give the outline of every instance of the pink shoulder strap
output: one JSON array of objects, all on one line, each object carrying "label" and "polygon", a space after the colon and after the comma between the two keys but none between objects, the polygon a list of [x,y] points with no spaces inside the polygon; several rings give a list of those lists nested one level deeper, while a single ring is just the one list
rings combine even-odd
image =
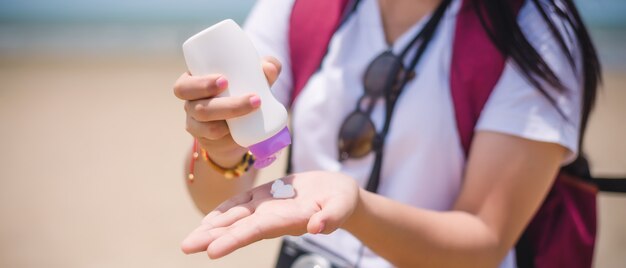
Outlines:
[{"label": "pink shoulder strap", "polygon": [[290,102],[291,104],[301,91],[308,80],[319,67],[324,56],[331,38],[339,25],[348,0],[299,0],[294,3],[290,19],[290,24],[288,36],[289,40],[290,56],[293,81],[293,89]]},{"label": "pink shoulder strap", "polygon": [[503,70],[505,61],[503,56],[490,40],[472,6],[471,1],[463,1],[457,17],[452,54],[450,74],[450,86],[458,131],[466,156],[469,152],[475,125],[486,102],[497,82]]}]

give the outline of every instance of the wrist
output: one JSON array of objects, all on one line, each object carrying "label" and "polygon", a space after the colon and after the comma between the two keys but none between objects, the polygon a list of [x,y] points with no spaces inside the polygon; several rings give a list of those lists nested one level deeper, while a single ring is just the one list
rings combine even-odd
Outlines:
[{"label": "wrist", "polygon": [[237,166],[241,162],[241,158],[249,151],[245,148],[238,146],[229,150],[211,151],[203,147],[203,150],[205,150],[208,158],[214,163],[219,166],[225,168],[231,168]]},{"label": "wrist", "polygon": [[365,204],[364,199],[370,193],[363,189],[359,187],[358,189],[358,193],[357,197],[356,204],[352,213],[346,220],[341,228],[347,231],[353,233],[356,227],[363,224],[363,218],[365,214]]},{"label": "wrist", "polygon": [[249,169],[254,164],[255,160],[254,156],[249,152],[245,153],[238,164],[234,165],[236,166],[226,168],[217,164],[211,159],[206,151],[202,149],[202,155],[206,163],[215,171],[219,173],[227,179],[237,178],[241,176],[246,173]]},{"label": "wrist", "polygon": [[[193,183],[195,179],[195,162],[202,158],[206,164],[213,170],[228,179],[238,178],[247,172],[254,163],[254,156],[244,148],[238,146],[232,150],[224,151],[228,153],[214,154],[210,157],[205,145],[200,143],[198,139],[194,139],[194,144],[192,150],[191,160],[189,164],[189,173],[187,176],[189,183]],[[243,153],[238,152],[243,150]],[[219,155],[216,158],[215,155]]]},{"label": "wrist", "polygon": [[212,162],[221,167],[226,168],[231,168],[237,166],[241,161],[243,156],[248,152],[247,148],[241,147],[237,145],[226,147],[210,146],[206,146],[201,144],[202,149],[206,151]]}]

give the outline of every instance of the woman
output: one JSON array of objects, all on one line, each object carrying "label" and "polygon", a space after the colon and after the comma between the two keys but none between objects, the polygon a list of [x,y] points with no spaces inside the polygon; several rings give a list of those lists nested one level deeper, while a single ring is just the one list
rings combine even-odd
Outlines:
[{"label": "woman", "polygon": [[[525,1],[517,17],[517,25],[496,26],[492,38],[508,58],[503,72],[479,118],[467,160],[459,141],[448,82],[454,23],[462,0],[362,0],[334,35],[320,69],[310,79],[292,107],[294,140],[292,156],[292,174],[282,180],[296,188],[297,195],[290,199],[272,199],[268,184],[252,189],[255,171],[250,171],[233,180],[224,179],[224,170],[242,165],[242,157],[248,151],[233,142],[224,120],[249,113],[262,104],[257,96],[215,97],[228,86],[228,78],[217,74],[201,77],[182,74],[174,88],[176,96],[186,101],[187,129],[209,156],[210,165],[199,164],[194,167],[194,182],[189,188],[195,203],[207,215],[200,226],[182,243],[185,253],[207,251],[210,258],[218,258],[258,240],[286,235],[300,236],[322,254],[330,257],[336,266],[391,267],[515,267],[515,253],[512,248],[549,189],[559,168],[576,159],[579,143],[595,93],[599,68],[593,47],[570,0],[556,1]],[[246,28],[261,54],[274,55],[262,65],[275,96],[287,106],[293,81],[290,71],[279,72],[290,67],[287,37],[289,17],[294,0],[265,0],[258,3],[248,19]],[[410,75],[399,86],[401,93],[394,105],[392,118],[384,111],[390,103],[364,93],[363,75],[375,58],[387,50],[401,58]],[[350,153],[336,140],[350,114],[371,105],[369,116],[380,134],[387,120],[390,126],[381,149],[385,156],[378,171],[371,170],[377,156],[370,150],[363,156]],[[483,0],[484,16],[490,21],[506,20],[501,14],[514,14],[505,0]],[[415,42],[410,42],[430,27],[424,25],[434,25],[431,36]],[[370,191],[363,189],[374,176],[380,182]],[[542,20],[542,10],[548,16],[549,22]],[[423,54],[415,53],[424,46]]]}]

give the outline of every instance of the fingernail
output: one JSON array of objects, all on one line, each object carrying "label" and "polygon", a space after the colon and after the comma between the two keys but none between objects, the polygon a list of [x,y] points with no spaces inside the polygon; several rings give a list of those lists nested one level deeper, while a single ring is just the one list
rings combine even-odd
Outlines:
[{"label": "fingernail", "polygon": [[225,77],[221,76],[217,79],[216,80],[216,85],[221,89],[226,89],[228,86],[228,81]]},{"label": "fingernail", "polygon": [[260,106],[261,101],[260,97],[259,97],[256,95],[252,96],[249,99],[251,106],[255,108]]},{"label": "fingernail", "polygon": [[325,225],[323,221],[320,225],[320,227],[317,233],[318,234],[323,232],[325,227]]}]

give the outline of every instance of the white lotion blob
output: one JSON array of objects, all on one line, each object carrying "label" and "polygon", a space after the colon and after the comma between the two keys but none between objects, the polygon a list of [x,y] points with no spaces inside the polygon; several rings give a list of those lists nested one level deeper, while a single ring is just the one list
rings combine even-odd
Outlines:
[{"label": "white lotion blob", "polygon": [[285,199],[294,197],[295,195],[295,190],[292,185],[288,184],[286,184],[280,179],[276,179],[278,180],[275,180],[271,187],[271,191],[270,192],[273,196],[273,198],[281,199]]}]

